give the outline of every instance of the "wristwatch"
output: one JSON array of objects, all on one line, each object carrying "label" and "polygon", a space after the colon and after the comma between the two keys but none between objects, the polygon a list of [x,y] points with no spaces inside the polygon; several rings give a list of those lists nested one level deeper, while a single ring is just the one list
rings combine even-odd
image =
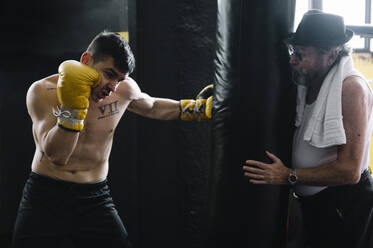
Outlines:
[{"label": "wristwatch", "polygon": [[289,181],[290,185],[294,185],[296,184],[298,180],[298,175],[297,177],[295,169],[291,169],[291,170],[288,177],[288,183]]}]

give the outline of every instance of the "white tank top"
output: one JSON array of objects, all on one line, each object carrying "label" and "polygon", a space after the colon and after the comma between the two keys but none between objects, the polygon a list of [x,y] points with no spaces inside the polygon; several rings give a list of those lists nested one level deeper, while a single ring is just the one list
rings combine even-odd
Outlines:
[{"label": "white tank top", "polygon": [[[293,143],[292,160],[293,168],[309,168],[316,167],[320,165],[337,159],[337,146],[335,146],[324,148],[319,148],[312,146],[307,142],[303,140],[306,125],[311,115],[313,107],[315,106],[315,101],[313,104],[305,106],[304,113],[302,121],[300,125],[296,130],[294,136]],[[322,186],[313,186],[298,184],[296,184],[294,188],[295,193],[301,196],[307,196],[315,194],[328,187]],[[372,129],[372,113],[369,119],[368,129],[362,163],[361,172],[368,168],[369,164],[369,145],[370,137]]]}]

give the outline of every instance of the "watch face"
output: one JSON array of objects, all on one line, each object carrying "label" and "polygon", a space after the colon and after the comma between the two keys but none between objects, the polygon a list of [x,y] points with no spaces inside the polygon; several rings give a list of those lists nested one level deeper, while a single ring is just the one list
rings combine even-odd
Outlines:
[{"label": "watch face", "polygon": [[289,176],[289,180],[291,183],[295,183],[297,180],[297,176],[295,175],[291,175]]},{"label": "watch face", "polygon": [[291,171],[291,173],[289,175],[288,180],[291,185],[297,184],[296,183],[298,179],[297,175],[296,175],[295,171]]}]

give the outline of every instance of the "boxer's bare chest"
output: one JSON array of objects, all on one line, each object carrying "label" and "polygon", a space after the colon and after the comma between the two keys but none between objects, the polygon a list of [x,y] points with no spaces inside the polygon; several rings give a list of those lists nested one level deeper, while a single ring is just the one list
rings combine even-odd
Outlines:
[{"label": "boxer's bare chest", "polygon": [[117,126],[127,107],[129,103],[129,101],[125,99],[121,98],[118,95],[114,94],[113,95],[104,100],[97,103],[90,103],[89,109],[85,121],[85,126],[86,132],[90,132],[95,134],[99,136],[103,135],[104,136],[114,131]]}]

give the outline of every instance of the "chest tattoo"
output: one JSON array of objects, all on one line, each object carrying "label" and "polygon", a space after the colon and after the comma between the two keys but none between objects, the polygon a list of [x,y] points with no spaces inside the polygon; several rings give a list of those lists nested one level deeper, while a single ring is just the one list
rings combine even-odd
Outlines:
[{"label": "chest tattoo", "polygon": [[119,114],[118,104],[118,100],[113,102],[112,102],[98,107],[99,110],[101,115],[97,118],[100,119],[104,118],[117,114]]}]

